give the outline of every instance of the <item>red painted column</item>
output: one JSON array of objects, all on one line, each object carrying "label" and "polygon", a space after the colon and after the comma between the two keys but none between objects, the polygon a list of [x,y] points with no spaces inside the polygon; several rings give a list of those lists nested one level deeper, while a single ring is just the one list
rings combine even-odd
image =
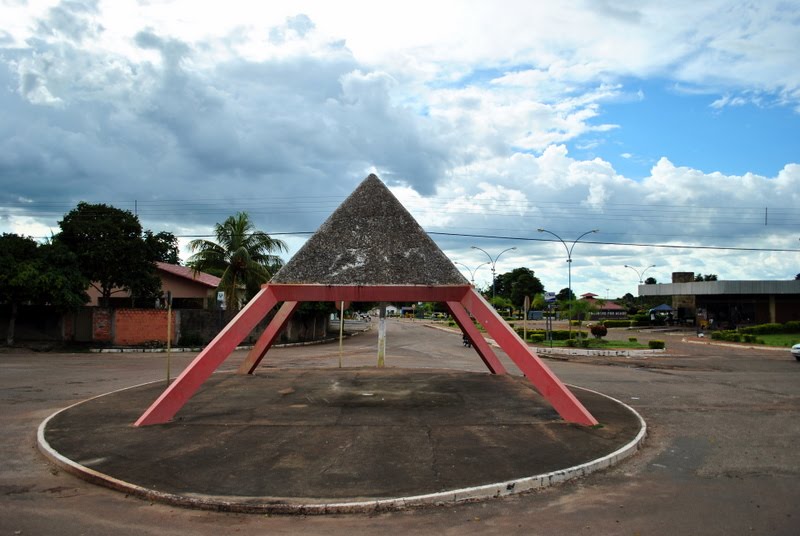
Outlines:
[{"label": "red painted column", "polygon": [[266,285],[209,344],[143,414],[133,425],[138,426],[167,423],[173,417],[196,391],[230,354],[277,302],[271,290]]},{"label": "red painted column", "polygon": [[486,300],[472,288],[461,301],[464,306],[481,324],[543,396],[565,420],[584,425],[595,425],[599,423],[581,403],[544,363],[497,313]]},{"label": "red painted column", "polygon": [[492,374],[507,374],[507,371],[495,353],[481,334],[475,327],[471,319],[461,303],[457,302],[445,302],[448,307],[456,322],[471,342],[480,357]]},{"label": "red painted column", "polygon": [[292,301],[286,301],[281,307],[276,315],[275,315],[245,359],[239,367],[237,371],[238,374],[252,374],[258,366],[265,355],[284,326],[298,306],[300,302]]}]

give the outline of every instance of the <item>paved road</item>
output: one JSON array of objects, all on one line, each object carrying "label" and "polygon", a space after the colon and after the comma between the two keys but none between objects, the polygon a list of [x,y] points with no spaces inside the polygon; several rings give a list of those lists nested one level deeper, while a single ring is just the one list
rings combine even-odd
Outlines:
[{"label": "paved road", "polygon": [[[138,500],[89,484],[54,469],[35,449],[35,429],[53,411],[96,394],[164,377],[165,356],[158,354],[47,354],[0,352],[0,535],[267,534],[372,534],[381,532],[420,534],[546,534],[715,535],[800,533],[800,419],[800,365],[784,353],[683,343],[684,335],[640,334],[640,341],[650,337],[667,339],[669,357],[627,360],[584,359],[578,362],[547,361],[564,381],[602,391],[631,405],[646,418],[651,432],[643,451],[615,468],[566,485],[531,494],[473,504],[372,515],[265,517],[185,510]],[[391,321],[388,329],[387,366],[483,370],[478,356],[460,345],[460,337],[407,321]],[[337,344],[273,350],[259,371],[267,374],[270,367],[329,367],[339,365]],[[375,363],[375,331],[347,340],[343,366],[368,366]],[[192,356],[173,355],[173,370],[179,370]],[[244,355],[237,352],[222,368],[234,369]]]}]

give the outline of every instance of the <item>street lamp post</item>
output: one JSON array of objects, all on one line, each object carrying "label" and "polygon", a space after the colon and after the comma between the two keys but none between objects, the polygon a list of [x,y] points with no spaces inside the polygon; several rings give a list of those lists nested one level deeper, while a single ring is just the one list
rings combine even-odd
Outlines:
[{"label": "street lamp post", "polygon": [[473,269],[471,269],[466,265],[457,261],[453,261],[453,263],[461,266],[465,268],[470,273],[471,279],[471,283],[474,288],[475,284],[475,274],[479,268],[487,264],[491,264],[488,262],[483,262]]},{"label": "street lamp post", "polygon": [[639,284],[643,284],[643,283],[644,274],[651,268],[653,268],[657,266],[655,264],[651,265],[650,265],[645,268],[644,268],[640,273],[638,269],[632,266],[626,264],[624,267],[628,268],[636,272],[637,275],[639,279]]},{"label": "street lamp post", "polygon": [[[641,272],[636,268],[627,264],[623,266],[634,271],[639,279],[639,285],[643,284],[643,279],[646,272],[651,268],[657,267],[655,264],[645,267]],[[640,296],[640,306],[644,303],[643,297]],[[638,294],[638,288],[637,291]]]},{"label": "street lamp post", "polygon": [[492,278],[492,296],[493,302],[495,297],[495,286],[496,264],[501,255],[506,252],[511,250],[515,250],[518,248],[514,247],[508,248],[500,252],[497,256],[493,258],[490,254],[481,248],[475,246],[471,246],[472,250],[473,249],[479,250],[486,254],[489,259],[489,263],[484,264],[491,264]]},{"label": "street lamp post", "polygon": [[[536,231],[547,233],[557,238],[564,246],[567,253],[568,273],[568,300],[572,302],[571,279],[571,274],[572,252],[576,244],[586,235],[599,232],[599,229],[595,229],[585,232],[579,236],[572,243],[569,247],[566,242],[559,236],[553,232],[545,229],[540,228]],[[570,305],[568,314],[569,326],[569,335],[571,339],[571,303]]]}]

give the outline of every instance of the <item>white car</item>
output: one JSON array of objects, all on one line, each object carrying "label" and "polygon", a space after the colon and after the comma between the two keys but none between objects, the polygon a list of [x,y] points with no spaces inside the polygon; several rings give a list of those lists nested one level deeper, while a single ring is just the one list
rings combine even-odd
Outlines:
[{"label": "white car", "polygon": [[792,355],[799,361],[800,361],[800,343],[799,343],[792,346],[791,351]]}]

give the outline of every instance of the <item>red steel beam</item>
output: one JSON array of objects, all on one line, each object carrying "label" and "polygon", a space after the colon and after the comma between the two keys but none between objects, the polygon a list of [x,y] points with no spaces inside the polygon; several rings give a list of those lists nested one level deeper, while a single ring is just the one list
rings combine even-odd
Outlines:
[{"label": "red steel beam", "polygon": [[471,342],[480,357],[492,374],[507,374],[507,371],[485,339],[477,329],[461,303],[457,302],[445,302],[448,307],[456,322]]},{"label": "red steel beam", "polygon": [[471,287],[467,285],[439,286],[396,285],[360,286],[352,285],[278,284],[267,284],[279,301],[304,301],[363,302],[420,301],[439,302],[460,301]]},{"label": "red steel beam", "polygon": [[236,347],[268,313],[278,302],[270,288],[266,287],[260,291],[187,367],[181,374],[139,418],[133,425],[140,426],[165,423],[172,419],[184,404],[231,353]]},{"label": "red steel beam", "polygon": [[545,399],[549,401],[562,418],[570,422],[591,426],[599,423],[581,403],[544,363],[497,313],[485,299],[472,288],[460,302],[472,314],[514,362]]},{"label": "red steel beam", "polygon": [[237,374],[252,374],[258,366],[286,323],[300,303],[296,301],[286,301],[273,318],[238,369]]}]

